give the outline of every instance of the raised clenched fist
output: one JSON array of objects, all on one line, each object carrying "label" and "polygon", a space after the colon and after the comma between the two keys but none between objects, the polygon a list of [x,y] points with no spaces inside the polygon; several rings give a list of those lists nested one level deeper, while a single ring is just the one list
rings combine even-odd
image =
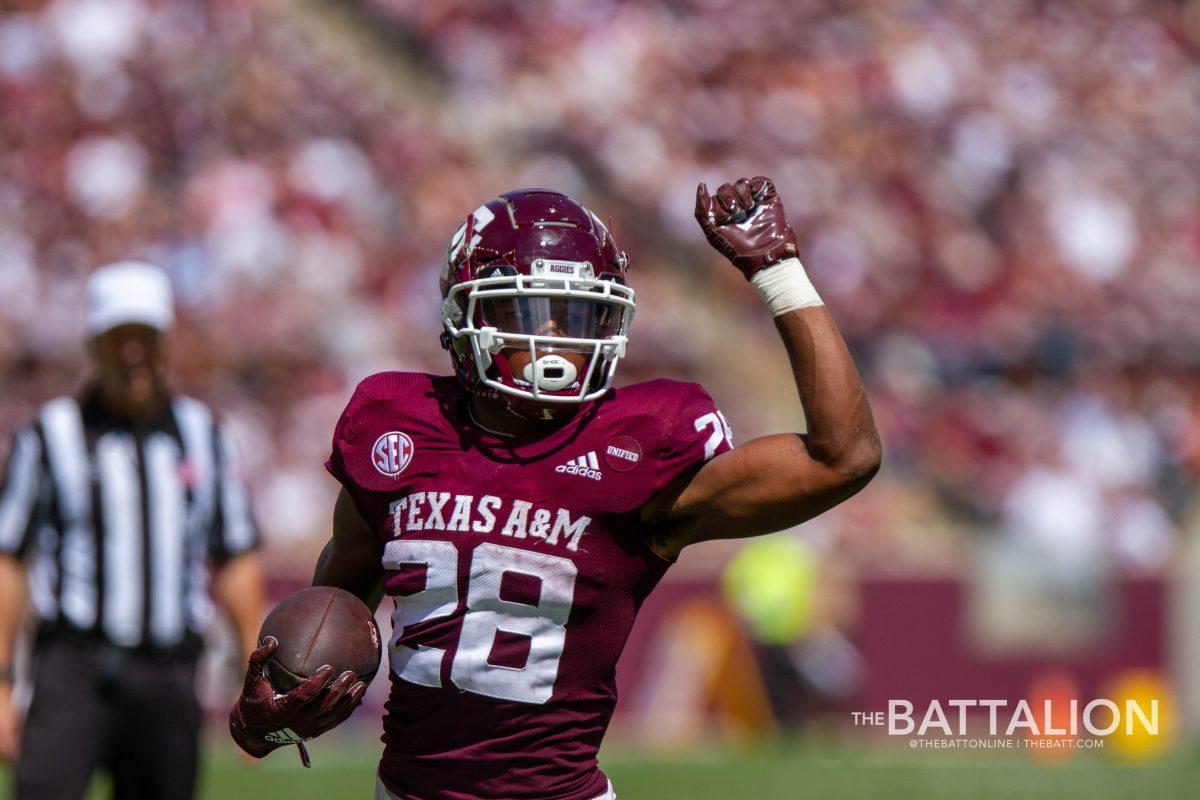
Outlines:
[{"label": "raised clenched fist", "polygon": [[721,185],[712,196],[704,183],[698,185],[695,215],[710,244],[736,266],[748,279],[761,269],[786,258],[796,257],[798,252],[796,237],[772,181],[765,177],[759,176],[749,179],[743,178]]}]

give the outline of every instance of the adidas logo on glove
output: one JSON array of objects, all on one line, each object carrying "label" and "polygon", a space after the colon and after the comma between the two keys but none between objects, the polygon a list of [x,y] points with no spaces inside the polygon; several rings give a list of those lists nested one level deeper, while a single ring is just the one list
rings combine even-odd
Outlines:
[{"label": "adidas logo on glove", "polygon": [[303,737],[298,736],[291,728],[285,728],[284,729],[266,734],[263,738],[267,741],[278,744],[287,744],[296,743],[304,741]]},{"label": "adidas logo on glove", "polygon": [[586,455],[580,456],[556,467],[555,472],[577,475],[599,481],[602,477],[595,451],[590,451]]}]

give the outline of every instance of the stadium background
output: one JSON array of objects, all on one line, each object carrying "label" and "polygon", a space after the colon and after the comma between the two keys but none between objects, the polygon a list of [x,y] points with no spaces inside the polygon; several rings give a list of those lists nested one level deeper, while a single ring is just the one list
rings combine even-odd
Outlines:
[{"label": "stadium background", "polygon": [[[418,0],[2,0],[0,23],[0,426],[7,433],[45,398],[76,388],[83,376],[81,286],[91,268],[132,253],[162,263],[174,277],[183,316],[175,345],[176,384],[221,408],[242,445],[276,595],[303,584],[326,536],[335,485],[321,470],[333,424],[354,383],[380,368],[443,371],[435,277],[447,237],[466,212],[506,188],[541,184],[571,193],[605,216],[630,255],[639,308],[624,383],[662,374],[704,382],[732,422],[736,441],[794,426],[798,409],[782,350],[755,294],[706,247],[690,216],[695,182],[771,174],[802,236],[805,261],[862,367],[885,444],[885,469],[861,496],[793,533],[814,594],[789,601],[793,638],[816,643],[815,675],[841,676],[780,740],[759,696],[728,676],[754,673],[749,631],[725,612],[719,582],[736,544],[709,544],[688,552],[646,612],[627,654],[611,759],[621,797],[852,795],[956,796],[969,783],[979,796],[1124,796],[1129,788],[1182,797],[1200,772],[1191,755],[1200,712],[1196,474],[1200,467],[1200,188],[1200,2],[1167,1],[669,0],[422,2]],[[1027,697],[1056,691],[1090,697],[1141,691],[1163,697],[1172,732],[1161,739],[1048,762],[1023,755],[920,753],[850,725],[850,710],[882,710],[888,698]],[[205,687],[216,711],[206,796],[319,796],[370,783],[375,717],[369,710],[314,748],[318,770],[302,777],[284,754],[253,770],[231,756],[218,719],[236,670],[215,651]]]}]

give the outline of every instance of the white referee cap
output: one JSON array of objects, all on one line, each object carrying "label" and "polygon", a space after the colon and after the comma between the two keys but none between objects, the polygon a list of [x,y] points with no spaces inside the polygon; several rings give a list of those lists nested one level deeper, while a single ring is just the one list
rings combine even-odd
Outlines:
[{"label": "white referee cap", "polygon": [[124,324],[143,324],[164,332],[171,329],[174,319],[174,305],[170,280],[163,269],[149,263],[133,261],[121,261],[103,266],[93,273],[87,284],[87,330],[93,337]]}]

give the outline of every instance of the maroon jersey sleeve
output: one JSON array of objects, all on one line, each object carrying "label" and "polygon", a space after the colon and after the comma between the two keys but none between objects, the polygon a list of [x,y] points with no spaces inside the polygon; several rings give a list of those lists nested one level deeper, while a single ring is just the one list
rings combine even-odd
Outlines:
[{"label": "maroon jersey sleeve", "polygon": [[[403,470],[411,453],[403,453],[404,439],[398,439],[396,433],[404,428],[407,407],[420,393],[413,391],[425,376],[409,373],[390,372],[375,374],[363,380],[356,388],[335,427],[331,455],[324,466],[346,489],[363,519],[374,527],[385,511],[397,488],[399,472]],[[398,467],[396,474],[389,474]]]},{"label": "maroon jersey sleeve", "polygon": [[674,400],[673,412],[669,418],[673,423],[669,433],[662,442],[654,462],[657,474],[655,483],[656,491],[664,488],[679,475],[732,448],[732,431],[727,421],[705,389],[695,383],[681,383]]},{"label": "maroon jersey sleeve", "polygon": [[[621,390],[628,393],[622,399],[626,408],[637,409],[621,430],[632,435],[613,440],[619,448],[622,441],[630,451],[644,445],[645,468],[625,473],[634,479],[622,487],[625,492],[624,503],[630,511],[641,507],[682,474],[698,467],[708,460],[732,448],[732,437],[729,425],[709,394],[699,384],[667,380],[654,380]],[[605,453],[609,466],[621,468],[620,453],[614,454],[610,444]]]}]

